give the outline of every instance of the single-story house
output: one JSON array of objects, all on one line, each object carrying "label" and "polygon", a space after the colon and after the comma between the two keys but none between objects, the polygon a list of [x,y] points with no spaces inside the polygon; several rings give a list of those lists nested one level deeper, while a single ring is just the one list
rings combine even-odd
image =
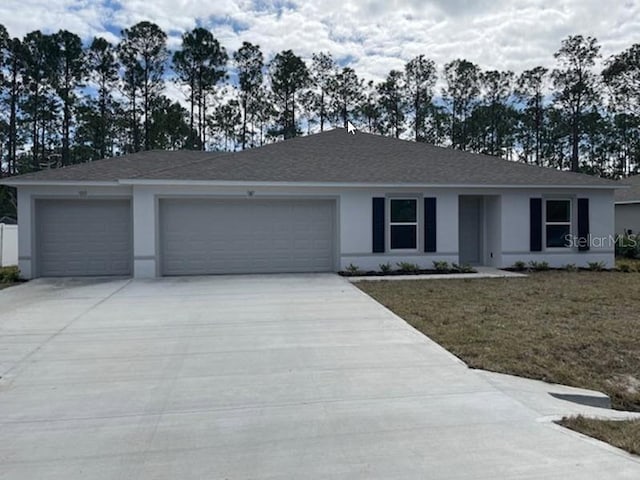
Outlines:
[{"label": "single-story house", "polygon": [[622,234],[628,233],[636,235],[640,234],[640,175],[635,175],[628,178],[622,179],[620,182],[630,186],[630,188],[617,190],[615,194],[615,233]]},{"label": "single-story house", "polygon": [[342,128],[239,152],[151,151],[3,179],[4,183],[18,187],[19,264],[23,277],[101,275],[130,275],[143,278],[170,275],[293,272],[333,272],[353,265],[365,270],[377,270],[381,264],[410,262],[429,269],[434,261],[506,267],[517,261],[546,261],[552,266],[601,262],[608,266],[614,265],[614,246],[604,240],[614,232],[614,190],[619,184],[601,178],[517,163],[487,156],[359,132],[353,135]]}]

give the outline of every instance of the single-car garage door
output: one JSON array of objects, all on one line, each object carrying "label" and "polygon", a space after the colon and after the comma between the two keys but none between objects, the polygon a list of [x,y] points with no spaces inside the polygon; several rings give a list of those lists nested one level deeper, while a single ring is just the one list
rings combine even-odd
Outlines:
[{"label": "single-car garage door", "polygon": [[160,201],[160,238],[163,275],[181,275],[237,273],[320,272],[334,270],[335,202],[328,200],[261,200],[248,198],[239,200],[189,199],[164,199]]},{"label": "single-car garage door", "polygon": [[131,209],[129,200],[43,200],[36,200],[35,210],[37,254],[36,252],[38,276],[75,276],[130,275],[132,270],[132,252]]}]

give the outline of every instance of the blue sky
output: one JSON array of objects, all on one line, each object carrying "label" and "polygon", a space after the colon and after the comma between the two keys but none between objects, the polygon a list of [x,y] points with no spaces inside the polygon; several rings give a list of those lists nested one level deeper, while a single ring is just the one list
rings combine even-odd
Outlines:
[{"label": "blue sky", "polygon": [[196,26],[209,27],[230,52],[238,48],[244,40],[259,44],[268,58],[278,51],[290,48],[307,59],[316,51],[330,51],[341,63],[350,65],[365,79],[380,80],[391,68],[402,68],[405,62],[421,53],[433,58],[441,69],[448,60],[466,58],[487,69],[511,69],[517,72],[539,65],[554,66],[553,53],[568,34],[592,35],[599,38],[604,58],[640,41],[640,0],[481,0],[329,0],[323,1],[273,0],[3,0],[0,4],[0,18],[13,36],[21,36],[34,29],[53,31],[64,28],[77,33],[87,41],[96,34],[115,41],[120,30],[142,20],[154,21],[170,34],[169,46],[173,48],[179,46],[181,33]]}]

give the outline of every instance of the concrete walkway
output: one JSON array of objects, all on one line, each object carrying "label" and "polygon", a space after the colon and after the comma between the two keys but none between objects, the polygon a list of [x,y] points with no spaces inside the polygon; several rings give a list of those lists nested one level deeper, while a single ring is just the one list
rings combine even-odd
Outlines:
[{"label": "concrete walkway", "polygon": [[329,274],[179,278],[138,281],[127,280],[35,281],[0,293],[0,479],[367,479],[640,479],[640,459],[539,419],[542,413],[476,370],[472,370],[341,278]]},{"label": "concrete walkway", "polygon": [[522,278],[527,276],[526,274],[504,270],[492,267],[481,266],[475,267],[476,273],[461,273],[439,274],[420,274],[398,275],[374,276],[365,276],[344,277],[352,283],[356,283],[362,281],[387,281],[410,280],[433,280],[456,279],[502,278]]}]

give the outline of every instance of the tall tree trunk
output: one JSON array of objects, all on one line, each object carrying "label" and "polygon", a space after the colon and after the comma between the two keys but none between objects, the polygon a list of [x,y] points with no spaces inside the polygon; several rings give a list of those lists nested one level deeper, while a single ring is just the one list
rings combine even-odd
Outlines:
[{"label": "tall tree trunk", "polygon": [[32,159],[34,168],[37,168],[39,151],[39,100],[39,84],[36,84],[34,91],[33,117],[32,119],[33,123],[32,128],[32,139],[33,147],[32,145],[33,157]]},{"label": "tall tree trunk", "polygon": [[418,91],[414,98],[414,115],[415,129],[414,127],[415,140],[416,142],[420,141],[420,136],[419,134],[421,122],[421,118],[419,110],[419,104],[420,100]]},{"label": "tall tree trunk", "polygon": [[144,150],[151,150],[150,139],[150,127],[149,129],[150,122],[149,115],[150,117],[149,93],[149,89],[148,68],[145,67],[144,74],[144,114],[145,118],[144,127]]},{"label": "tall tree trunk", "polygon": [[246,146],[247,120],[247,100],[246,95],[245,95],[242,101],[242,106],[243,110],[242,117],[242,150],[245,150]]},{"label": "tall tree trunk", "polygon": [[196,147],[194,127],[194,111],[196,98],[195,87],[195,75],[191,75],[190,87],[191,91],[190,92],[190,134],[189,132],[190,149],[195,149]]},{"label": "tall tree trunk", "polygon": [[324,102],[324,89],[321,88],[321,94],[320,99],[321,103],[320,108],[320,131],[323,132],[324,128],[325,107]]},{"label": "tall tree trunk", "polygon": [[348,128],[348,111],[347,106],[346,99],[343,98],[341,111],[341,115],[343,120],[343,128]]},{"label": "tall tree trunk", "polygon": [[542,125],[542,115],[540,94],[536,94],[535,113],[535,161],[536,165],[540,166],[540,137]]},{"label": "tall tree trunk", "polygon": [[139,145],[139,131],[137,119],[136,104],[136,97],[135,86],[133,86],[132,97],[132,115],[131,119],[132,123],[133,142],[132,149],[133,152],[137,152],[140,150]]},{"label": "tall tree trunk", "polygon": [[201,104],[202,126],[202,150],[206,150],[207,134],[207,93],[202,88],[201,93]]},{"label": "tall tree trunk", "polygon": [[579,111],[577,107],[573,115],[572,128],[572,145],[571,168],[572,172],[579,172],[579,127],[578,123],[579,115]]},{"label": "tall tree trunk", "polygon": [[293,138],[295,135],[295,92],[293,92],[291,96],[291,100],[290,105],[291,109],[291,113],[289,129],[289,134],[288,138]]},{"label": "tall tree trunk", "polygon": [[106,158],[106,127],[107,123],[106,112],[106,86],[104,82],[102,82],[100,90],[100,103],[99,107],[100,109],[100,119],[98,135],[98,142],[99,158]]},{"label": "tall tree trunk", "polygon": [[46,155],[46,98],[43,98],[41,104],[42,108],[40,114],[41,125],[40,136],[41,134],[40,145],[41,150],[40,157],[41,161],[47,160]]},{"label": "tall tree trunk", "polygon": [[10,103],[9,137],[9,150],[8,165],[9,175],[12,175],[16,173],[16,165],[17,161],[16,157],[17,147],[17,112],[18,92],[17,79],[18,71],[17,60],[14,54],[14,60],[12,64],[11,86]]},{"label": "tall tree trunk", "polygon": [[70,97],[69,78],[70,74],[69,69],[69,64],[68,60],[65,60],[65,70],[63,108],[63,123],[62,128],[63,132],[62,145],[62,154],[61,158],[63,166],[69,164],[70,134]]}]

